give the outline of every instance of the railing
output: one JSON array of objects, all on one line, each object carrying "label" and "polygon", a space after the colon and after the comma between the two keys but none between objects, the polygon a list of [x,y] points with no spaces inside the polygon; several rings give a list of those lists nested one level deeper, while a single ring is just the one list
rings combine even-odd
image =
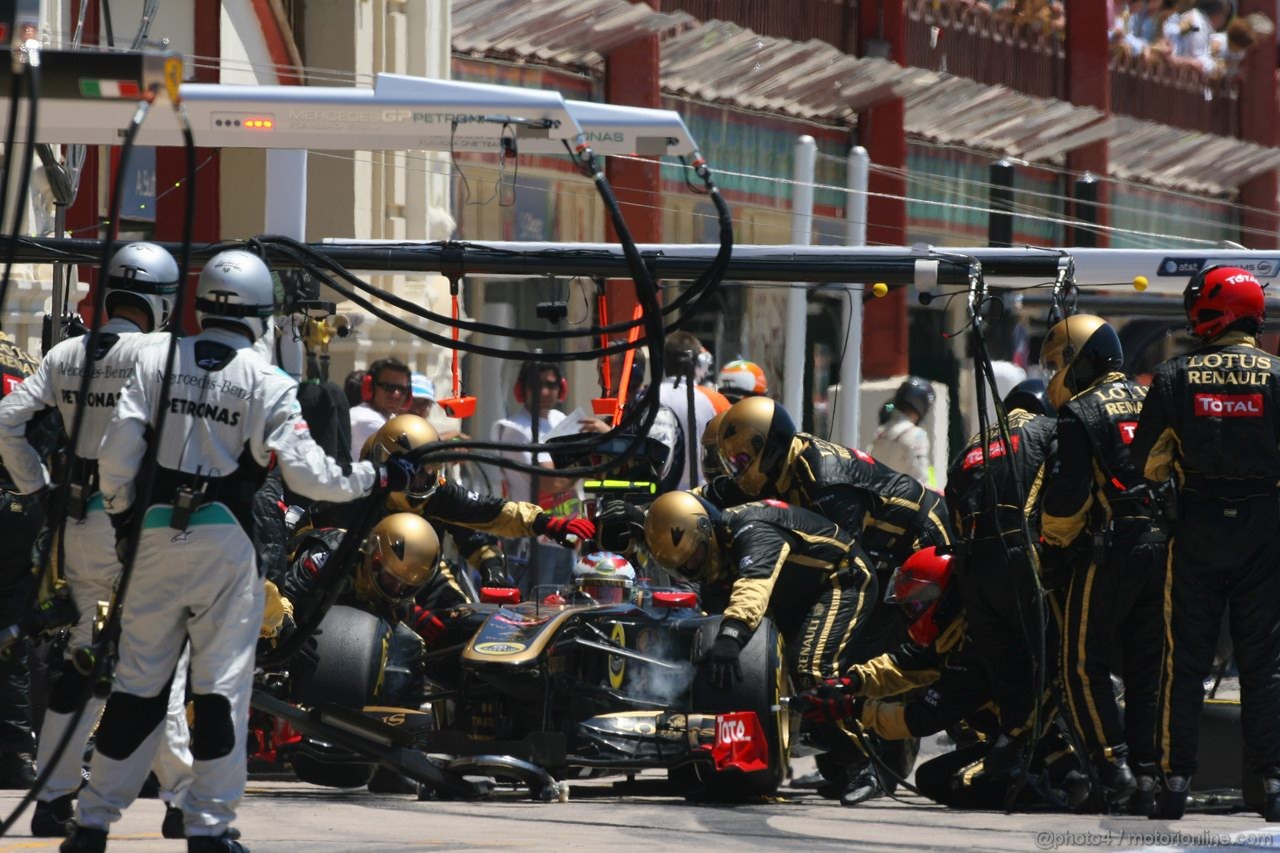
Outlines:
[{"label": "railing", "polygon": [[663,12],[683,11],[702,21],[715,19],[732,22],[762,35],[799,41],[822,40],[847,53],[856,53],[856,0],[676,0],[662,3]]},{"label": "railing", "polygon": [[1062,99],[1065,94],[1065,55],[1062,42],[1056,35],[1041,33],[1030,27],[995,17],[984,9],[946,0],[906,0],[906,64],[967,78],[983,83],[1003,85],[1028,95]]},{"label": "railing", "polygon": [[[992,15],[991,11],[954,0],[906,0],[906,64],[993,84],[999,84],[1029,95],[1065,99],[1066,62],[1064,44],[1057,33],[1048,33]],[[1113,57],[1110,66],[1112,112],[1181,128],[1232,137],[1238,136],[1238,79],[1209,79],[1198,68],[1132,57]]]},{"label": "railing", "polygon": [[1239,78],[1210,80],[1197,68],[1147,61],[1140,58],[1120,57],[1112,59],[1110,67],[1112,109],[1114,113],[1145,119],[1180,128],[1231,137],[1239,136],[1238,103]]}]

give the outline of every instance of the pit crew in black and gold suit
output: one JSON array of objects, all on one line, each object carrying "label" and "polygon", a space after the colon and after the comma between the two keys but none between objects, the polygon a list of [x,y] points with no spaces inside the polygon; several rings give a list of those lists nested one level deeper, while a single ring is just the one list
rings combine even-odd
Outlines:
[{"label": "pit crew in black and gold suit", "polygon": [[[1045,648],[1053,648],[1053,624],[1040,609],[1033,564],[1021,533],[1024,520],[1034,529],[1039,516],[1039,496],[1046,462],[1053,455],[1056,420],[1044,414],[1043,385],[1031,380],[1014,388],[1005,400],[1012,448],[1008,448],[993,424],[986,435],[974,435],[949,467],[946,492],[960,538],[958,576],[972,643],[987,673],[1000,715],[1000,732],[987,759],[990,772],[1012,772],[1022,766],[1028,725],[1035,707],[1036,664],[1042,628],[1046,628]],[[1047,660],[1043,674],[1049,680]]]},{"label": "pit crew in black and gold suit", "polygon": [[[852,537],[822,516],[772,500],[721,510],[689,492],[672,492],[659,496],[648,509],[643,534],[650,554],[664,568],[681,579],[701,584],[703,607],[710,612],[723,612],[723,619],[709,656],[713,682],[723,689],[741,675],[739,656],[764,617],[768,614],[786,640],[791,674],[798,687],[813,686],[839,674],[845,656],[876,596],[877,585],[866,558]],[[851,733],[839,723],[817,733],[828,747],[852,759],[857,748]]]},{"label": "pit crew in black and gold suit", "polygon": [[[1064,595],[1060,660],[1064,700],[1081,735],[1108,805],[1119,805],[1130,799],[1130,810],[1146,815],[1153,807],[1157,772],[1154,735],[1163,628],[1164,534],[1154,525],[1155,508],[1140,471],[1134,465],[1130,451],[1146,391],[1120,373],[1124,353],[1116,331],[1100,317],[1075,314],[1051,327],[1043,345],[1041,363],[1051,380],[1047,390],[1058,411],[1057,455],[1044,484],[1041,515],[1042,557],[1046,564],[1059,566],[1070,579]],[[1123,678],[1126,704],[1122,716],[1110,675]]]},{"label": "pit crew in black and gold suit", "polygon": [[[798,707],[810,722],[843,721],[890,741],[922,737],[963,725],[980,740],[916,767],[916,787],[926,796],[943,804],[967,808],[1003,808],[1012,778],[982,773],[982,759],[991,738],[999,733],[999,721],[986,673],[968,637],[958,585],[953,583],[953,557],[929,547],[911,556],[894,574],[886,601],[898,605],[909,623],[909,640],[893,651],[847,669],[842,676],[800,693]],[[1058,740],[1049,738],[1032,762],[1033,782],[1018,802],[1062,805],[1066,774],[1078,764],[1059,760],[1066,757]],[[1087,784],[1078,784],[1074,793],[1077,798],[1087,792]]]},{"label": "pit crew in black and gold suit", "polygon": [[[855,536],[870,559],[880,585],[886,585],[893,571],[912,553],[927,546],[949,547],[953,540],[944,499],[913,478],[879,463],[867,454],[797,431],[786,409],[765,397],[743,399],[725,413],[716,441],[722,464],[731,477],[718,479],[707,486],[707,498],[718,505],[731,505],[747,499],[777,498],[821,514]],[[905,626],[898,609],[876,602],[850,654],[854,660],[865,660],[897,647],[905,638]],[[883,793],[868,763],[852,769],[839,799],[849,806]],[[914,745],[902,742],[888,748],[900,752],[892,758],[905,774],[914,758]],[[820,765],[826,778],[839,782],[841,772],[824,761]],[[823,786],[819,792],[836,793],[830,786]]]},{"label": "pit crew in black and gold suit", "polygon": [[1211,267],[1195,275],[1183,294],[1190,327],[1202,346],[1157,366],[1132,447],[1135,464],[1152,483],[1175,478],[1180,512],[1172,533],[1164,603],[1165,656],[1157,707],[1157,745],[1166,782],[1154,816],[1174,820],[1183,816],[1191,776],[1196,772],[1200,711],[1224,612],[1229,611],[1235,661],[1240,673],[1243,736],[1249,763],[1264,779],[1266,821],[1280,823],[1280,620],[1276,607],[1280,593],[1280,359],[1256,346],[1266,312],[1262,288],[1252,273],[1236,267]]}]

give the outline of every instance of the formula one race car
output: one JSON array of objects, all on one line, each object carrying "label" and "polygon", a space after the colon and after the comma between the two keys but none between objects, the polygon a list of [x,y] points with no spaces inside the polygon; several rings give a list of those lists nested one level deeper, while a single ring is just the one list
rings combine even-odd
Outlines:
[{"label": "formula one race car", "polygon": [[672,793],[721,799],[751,799],[773,793],[786,774],[794,725],[785,700],[791,692],[782,638],[767,618],[741,653],[742,679],[723,692],[713,687],[699,662],[714,639],[720,618],[700,615],[695,593],[665,589],[629,589],[610,604],[575,588],[536,591],[534,599],[520,604],[515,590],[484,590],[485,603],[462,606],[449,615],[444,647],[427,654],[429,710],[369,705],[386,692],[384,682],[394,635],[375,617],[345,607],[333,607],[320,627],[317,670],[305,694],[290,704],[264,687],[254,692],[254,710],[276,718],[274,728],[260,723],[260,757],[285,751],[301,779],[321,784],[352,786],[366,783],[377,764],[420,782],[425,792],[446,796],[482,796],[490,789],[489,778],[525,784],[534,795],[548,800],[568,790],[564,780],[577,775],[664,769]]},{"label": "formula one race car", "polygon": [[517,776],[496,771],[486,757],[500,755],[527,762],[561,780],[577,769],[626,772],[655,768],[666,770],[674,792],[741,799],[772,794],[786,775],[793,725],[786,701],[790,688],[782,639],[774,625],[766,619],[741,654],[742,679],[723,692],[712,686],[700,662],[715,637],[720,619],[699,614],[694,592],[636,589],[624,600],[606,604],[586,595],[564,597],[557,591],[525,603],[470,606],[485,622],[461,651],[458,680],[430,696],[436,730],[427,737],[428,750],[457,756],[461,767],[470,759],[493,775]]}]

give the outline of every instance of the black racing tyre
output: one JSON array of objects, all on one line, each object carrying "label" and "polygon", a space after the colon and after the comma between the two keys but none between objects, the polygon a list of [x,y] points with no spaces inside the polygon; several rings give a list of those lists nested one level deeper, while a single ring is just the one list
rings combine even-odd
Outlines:
[{"label": "black racing tyre", "polygon": [[[747,773],[734,770],[711,772],[703,779],[703,793],[711,798],[739,800],[773,795],[785,779],[788,768],[791,730],[790,716],[781,699],[791,693],[783,639],[773,622],[766,617],[743,649],[740,658],[743,678],[726,691],[711,685],[708,665],[700,662],[692,688],[692,711],[709,714],[737,711],[755,711],[764,731],[768,745],[769,767],[765,770]],[[700,660],[713,642],[719,627],[718,620],[701,628],[695,646],[695,659]]]},{"label": "black racing tyre", "polygon": [[350,607],[338,605],[327,611],[316,636],[318,662],[315,671],[299,691],[299,703],[305,706],[314,706],[322,703],[335,704],[360,710],[373,701],[376,689],[381,682],[386,660],[390,628],[385,622],[370,613]]},{"label": "black racing tyre", "polygon": [[327,787],[342,788],[360,788],[366,786],[373,776],[377,765],[371,763],[355,762],[335,762],[321,761],[303,751],[297,751],[292,754],[290,762],[296,775],[300,781]]}]

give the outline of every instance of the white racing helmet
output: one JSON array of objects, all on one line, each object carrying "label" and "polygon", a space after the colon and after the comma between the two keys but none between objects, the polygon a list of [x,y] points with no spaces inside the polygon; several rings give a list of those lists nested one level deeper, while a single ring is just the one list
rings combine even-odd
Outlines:
[{"label": "white racing helmet", "polygon": [[151,319],[151,331],[157,330],[167,322],[173,307],[179,282],[179,267],[170,253],[155,243],[145,242],[133,242],[124,246],[113,255],[107,267],[104,303],[108,316],[121,306],[135,307],[145,312]]},{"label": "white racing helmet", "polygon": [[636,576],[635,570],[626,558],[611,552],[594,552],[580,558],[573,571],[573,584],[576,591],[586,594],[597,604],[618,604],[629,598],[630,590],[634,587]]},{"label": "white racing helmet", "polygon": [[243,250],[227,250],[216,255],[205,265],[198,282],[195,306],[198,320],[203,329],[213,325],[236,325],[244,329],[256,341],[264,334],[274,312],[275,294],[274,282],[270,270],[258,256]]}]

